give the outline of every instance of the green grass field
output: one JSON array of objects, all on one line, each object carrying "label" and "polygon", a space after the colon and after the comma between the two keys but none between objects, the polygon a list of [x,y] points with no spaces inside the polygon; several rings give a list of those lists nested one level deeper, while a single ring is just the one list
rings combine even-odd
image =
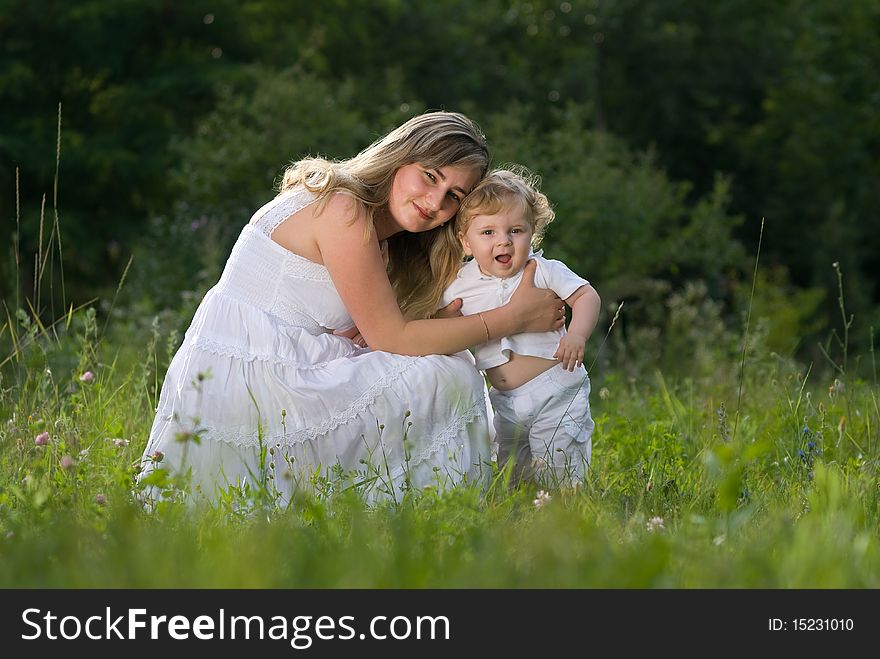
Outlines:
[{"label": "green grass field", "polygon": [[[331,497],[306,496],[282,510],[262,498],[231,494],[209,509],[167,502],[146,513],[136,501],[133,469],[147,440],[156,390],[176,340],[154,328],[140,336],[102,334],[93,312],[81,310],[51,328],[7,322],[3,333],[17,347],[2,368],[0,399],[0,587],[214,587],[283,588],[314,587],[395,588],[451,587],[532,588],[875,588],[880,586],[880,490],[877,478],[880,414],[876,381],[847,375],[818,376],[770,352],[715,363],[713,373],[698,377],[626,376],[613,370],[593,373],[592,405],[596,422],[592,470],[583,489],[540,494],[530,485],[507,486],[500,475],[486,492],[467,486],[445,492],[408,493],[401,502],[369,508],[353,493]],[[27,329],[12,336],[10,327]]]}]

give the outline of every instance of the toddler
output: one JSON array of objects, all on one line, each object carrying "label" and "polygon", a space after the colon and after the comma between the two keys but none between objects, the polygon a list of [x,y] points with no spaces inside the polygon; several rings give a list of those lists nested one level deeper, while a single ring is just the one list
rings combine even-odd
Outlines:
[{"label": "toddler", "polygon": [[568,329],[539,333],[523,333],[487,342],[475,348],[476,366],[485,372],[491,386],[489,396],[495,411],[494,420],[499,466],[513,459],[516,478],[531,478],[545,485],[574,486],[582,480],[591,458],[593,424],[589,402],[590,382],[583,364],[584,347],[597,322],[601,301],[594,288],[560,261],[549,260],[532,250],[539,246],[545,227],[555,217],[546,196],[538,190],[536,178],[523,168],[516,171],[498,169],[489,173],[466,198],[457,213],[456,230],[466,255],[474,258],[464,263],[440,300],[443,307],[460,297],[463,315],[478,314],[506,303],[519,284],[528,259],[536,260],[535,287],[552,289],[570,307],[572,314]]}]

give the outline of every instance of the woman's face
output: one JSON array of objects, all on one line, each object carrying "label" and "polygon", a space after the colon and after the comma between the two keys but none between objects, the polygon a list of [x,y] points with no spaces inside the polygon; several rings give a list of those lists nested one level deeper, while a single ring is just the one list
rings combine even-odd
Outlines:
[{"label": "woman's face", "polygon": [[455,215],[463,199],[477,183],[479,176],[478,170],[472,167],[448,166],[437,168],[429,168],[416,163],[401,166],[394,175],[389,201],[389,210],[395,224],[399,229],[411,232],[422,232],[430,230],[446,222]]}]

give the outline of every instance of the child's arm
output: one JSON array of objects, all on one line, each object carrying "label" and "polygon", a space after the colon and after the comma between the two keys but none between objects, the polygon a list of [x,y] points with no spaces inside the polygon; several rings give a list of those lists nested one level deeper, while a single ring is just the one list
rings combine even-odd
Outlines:
[{"label": "child's arm", "polygon": [[559,345],[553,357],[558,359],[566,370],[572,371],[583,364],[584,347],[597,323],[601,304],[601,300],[596,290],[590,284],[585,284],[576,290],[565,302],[572,310],[572,318],[567,331],[560,340]]}]

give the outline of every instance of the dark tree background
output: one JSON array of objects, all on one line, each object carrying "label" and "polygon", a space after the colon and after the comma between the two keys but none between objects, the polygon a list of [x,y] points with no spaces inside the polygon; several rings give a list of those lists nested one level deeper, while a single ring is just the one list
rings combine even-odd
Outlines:
[{"label": "dark tree background", "polygon": [[[608,301],[631,300],[643,313],[695,281],[736,320],[744,281],[749,285],[762,217],[766,218],[761,257],[767,314],[774,319],[778,347],[793,350],[838,325],[836,261],[844,273],[848,306],[866,328],[880,326],[878,186],[880,159],[880,0],[663,0],[483,1],[405,2],[401,0],[296,2],[285,0],[0,0],[0,228],[6,248],[0,260],[0,297],[13,303],[34,294],[34,254],[47,249],[55,221],[54,190],[59,103],[62,128],[57,200],[66,303],[112,294],[132,254],[131,290],[156,308],[175,303],[175,292],[209,286],[224,261],[224,251],[250,211],[269,198],[284,164],[308,152],[347,158],[394,124],[428,108],[464,110],[485,128],[498,161],[519,161],[540,172],[559,218],[547,236],[547,248],[592,279]],[[59,279],[61,262],[44,277]]]}]

